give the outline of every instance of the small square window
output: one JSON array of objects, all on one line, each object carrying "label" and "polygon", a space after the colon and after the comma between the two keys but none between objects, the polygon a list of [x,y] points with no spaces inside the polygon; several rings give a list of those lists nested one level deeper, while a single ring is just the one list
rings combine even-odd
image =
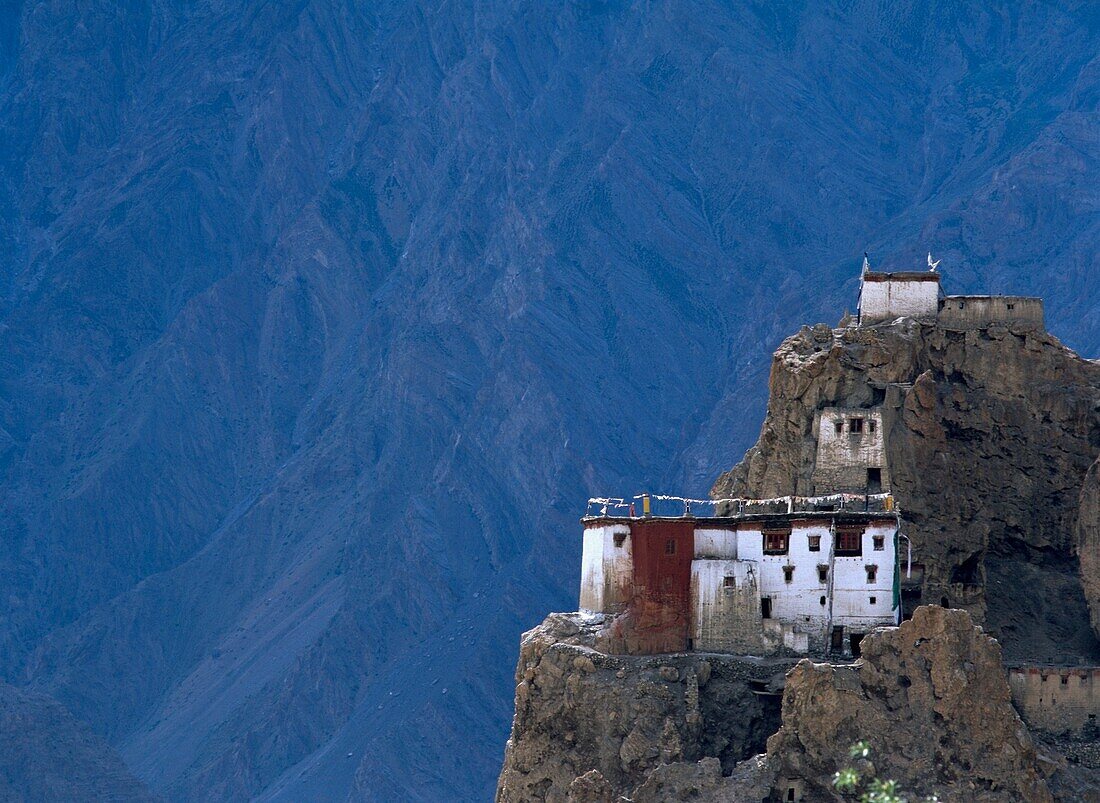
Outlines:
[{"label": "small square window", "polygon": [[1007,304],[1007,309],[1011,311],[1012,310],[1014,310],[1015,305],[1011,303]]},{"label": "small square window", "polygon": [[870,605],[875,605],[877,601],[877,599],[875,596],[871,596],[870,595],[869,600]]},{"label": "small square window", "polygon": [[839,420],[835,422],[835,432],[839,435],[843,433],[843,421]]},{"label": "small square window", "polygon": [[785,583],[791,584],[793,580],[793,575],[795,567],[789,565],[783,567],[784,577]]},{"label": "small square window", "polygon": [[810,535],[808,538],[808,550],[812,552],[816,552],[820,551],[821,535]]},{"label": "small square window", "polygon": [[667,539],[665,546],[665,555],[676,555],[676,539]]},{"label": "small square window", "polygon": [[822,595],[819,599],[819,602],[821,606],[825,606],[826,604],[826,596]]},{"label": "small square window", "polygon": [[876,430],[876,421],[870,418],[867,423],[868,432],[873,434]]},{"label": "small square window", "polygon": [[864,420],[861,418],[853,418],[849,420],[849,432],[852,434],[862,434]]},{"label": "small square window", "polygon": [[873,549],[876,551],[884,551],[884,536],[880,535],[875,535],[872,537],[873,541]]},{"label": "small square window", "polygon": [[728,589],[732,588],[736,588],[736,581],[734,576],[728,575],[724,577],[723,587]]},{"label": "small square window", "polygon": [[621,548],[625,541],[626,537],[626,533],[614,533],[614,542],[615,546]]},{"label": "small square window", "polygon": [[818,575],[818,579],[819,583],[824,584],[827,582],[828,576],[828,565],[819,565],[817,568]]},{"label": "small square window", "polygon": [[869,583],[873,583],[876,581],[877,571],[877,566],[873,565],[869,565],[864,568],[866,568],[867,582]]}]

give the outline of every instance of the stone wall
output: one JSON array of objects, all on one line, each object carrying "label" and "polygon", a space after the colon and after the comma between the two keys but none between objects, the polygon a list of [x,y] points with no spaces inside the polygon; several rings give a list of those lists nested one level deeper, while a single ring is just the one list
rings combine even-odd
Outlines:
[{"label": "stone wall", "polygon": [[1003,296],[948,296],[941,301],[938,317],[938,322],[941,327],[953,330],[965,330],[982,328],[992,323],[1013,323],[1024,326],[1032,326],[1039,329],[1044,328],[1044,312],[1042,299],[1031,297]]},{"label": "stone wall", "polygon": [[[885,457],[883,412],[880,408],[832,408],[822,409],[815,414],[814,429],[817,434],[817,446],[812,478],[813,488],[812,493],[835,493],[840,492],[877,493],[889,490],[889,473]],[[868,469],[876,469],[879,473],[877,487],[873,487]]]},{"label": "stone wall", "polygon": [[1026,665],[1009,668],[1008,677],[1014,705],[1030,728],[1056,735],[1067,734],[1079,737],[1095,731],[1100,710],[1100,667],[1055,667]]}]

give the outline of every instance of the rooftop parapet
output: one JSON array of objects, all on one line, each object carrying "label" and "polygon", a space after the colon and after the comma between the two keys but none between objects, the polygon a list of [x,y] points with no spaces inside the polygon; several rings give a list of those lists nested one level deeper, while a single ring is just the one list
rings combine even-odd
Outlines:
[{"label": "rooftop parapet", "polygon": [[890,493],[870,494],[839,493],[819,496],[788,496],[765,499],[732,498],[724,499],[698,499],[656,494],[638,494],[631,498],[590,498],[583,519],[614,518],[646,518],[669,519],[700,518],[724,518],[733,519],[772,515],[790,515],[802,513],[844,512],[853,513],[897,513],[894,497]]}]

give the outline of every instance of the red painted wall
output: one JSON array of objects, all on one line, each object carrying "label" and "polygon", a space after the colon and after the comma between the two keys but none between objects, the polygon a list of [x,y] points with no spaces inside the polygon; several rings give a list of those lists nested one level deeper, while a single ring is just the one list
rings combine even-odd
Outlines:
[{"label": "red painted wall", "polygon": [[634,584],[627,612],[616,621],[615,628],[622,650],[631,654],[651,654],[685,651],[688,647],[690,603],[689,599],[691,568],[694,551],[694,521],[640,520],[630,522],[634,569]]}]

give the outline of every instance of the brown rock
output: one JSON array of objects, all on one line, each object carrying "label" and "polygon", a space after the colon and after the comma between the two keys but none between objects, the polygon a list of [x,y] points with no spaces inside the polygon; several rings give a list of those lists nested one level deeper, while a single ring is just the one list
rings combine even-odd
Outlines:
[{"label": "brown rock", "polygon": [[[731,772],[738,762],[763,749],[765,739],[778,727],[778,700],[754,694],[747,679],[763,680],[774,668],[762,669],[737,657],[708,656],[704,669],[692,654],[653,657],[604,655],[590,650],[600,624],[557,613],[523,637],[516,673],[517,684],[514,721],[497,790],[499,803],[525,801],[563,801],[594,790],[594,769],[616,795],[631,795],[660,764],[694,765],[702,758],[713,757],[717,766]],[[698,675],[705,674],[708,681],[701,687]],[[589,779],[573,788],[579,776]]]},{"label": "brown rock", "polygon": [[789,673],[783,699],[783,726],[768,741],[768,761],[777,773],[776,794],[784,795],[792,780],[803,783],[811,799],[828,798],[833,772],[851,764],[847,747],[862,739],[872,744],[872,762],[879,777],[895,779],[908,795],[940,793],[941,799],[979,801],[1053,801],[1040,770],[1036,752],[1026,729],[1012,707],[998,643],[975,627],[966,612],[928,606],[918,608],[912,620],[868,635],[863,642],[863,659],[852,667],[802,662]]},{"label": "brown rock", "polygon": [[1077,528],[1077,548],[1084,593],[1088,604],[1092,628],[1095,634],[1100,638],[1100,458],[1088,470],[1080,495]]},{"label": "brown rock", "polygon": [[[923,602],[965,608],[1002,641],[1007,654],[1014,658],[1062,660],[1067,654],[1100,660],[1100,645],[1088,622],[1084,586],[1095,600],[1100,576],[1080,540],[1088,536],[1076,528],[1081,485],[1100,448],[1100,363],[1084,360],[1049,334],[1006,325],[961,333],[906,319],[890,325],[837,329],[827,341],[808,327],[779,346],[773,359],[767,416],[758,441],[735,468],[718,479],[712,496],[769,497],[820,492],[811,483],[817,447],[813,413],[824,407],[881,406],[891,487],[903,516],[903,532],[912,539],[915,560],[924,565]],[[1081,555],[1081,570],[1092,577],[1082,581],[1074,551]]]},{"label": "brown rock", "polygon": [[611,785],[598,770],[592,770],[578,777],[570,784],[567,799],[568,803],[611,803],[614,799],[614,793]]}]

